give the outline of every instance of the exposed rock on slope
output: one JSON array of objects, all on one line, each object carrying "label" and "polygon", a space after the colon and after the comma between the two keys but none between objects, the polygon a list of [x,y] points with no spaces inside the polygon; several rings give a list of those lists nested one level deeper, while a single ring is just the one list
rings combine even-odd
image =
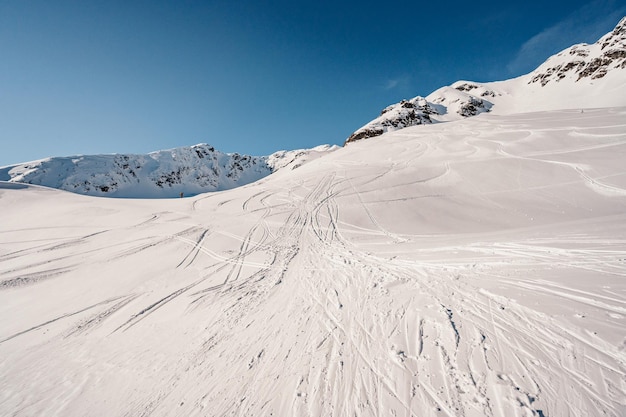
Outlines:
[{"label": "exposed rock on slope", "polygon": [[426,123],[432,123],[430,115],[439,113],[424,98],[419,96],[409,100],[404,100],[399,103],[389,106],[382,111],[380,116],[376,119],[355,132],[348,138],[346,142],[351,142],[362,139],[381,135],[386,132]]},{"label": "exposed rock on slope", "polygon": [[599,41],[592,45],[584,44],[575,45],[550,58],[534,72],[532,78],[528,83],[539,83],[543,86],[551,82],[558,82],[564,78],[571,77],[578,81],[587,77],[593,80],[602,78],[612,70],[622,70],[626,68],[626,16],[619,23],[613,31],[602,37]]},{"label": "exposed rock on slope", "polygon": [[501,95],[501,93],[497,93],[478,83],[474,83],[463,81],[459,81],[448,87],[444,87],[434,92],[427,97],[427,100],[440,108],[438,114],[443,117],[437,117],[437,121],[444,121],[473,116],[490,111],[493,105],[492,98]]},{"label": "exposed rock on slope", "polygon": [[[437,90],[425,98],[419,97],[387,107],[380,116],[357,130],[347,139],[346,143],[381,135],[387,132],[421,124],[456,120],[492,111],[498,114],[511,114],[523,112],[572,108],[606,107],[626,105],[626,17],[619,22],[616,28],[592,45],[584,44],[575,45],[551,57],[531,73],[511,80],[487,83],[460,81]],[[403,103],[416,103],[420,105],[414,113],[410,113],[403,107]]]},{"label": "exposed rock on slope", "polygon": [[382,111],[380,116],[354,132],[345,142],[348,143],[367,138],[379,136],[385,133],[408,127],[452,119],[474,116],[481,113],[490,111],[493,103],[486,99],[498,95],[494,91],[488,90],[479,84],[460,81],[449,87],[445,87],[425,98],[418,96],[410,100],[403,100],[399,103],[389,106]]},{"label": "exposed rock on slope", "polygon": [[235,188],[258,180],[281,168],[292,167],[304,163],[308,158],[336,149],[328,146],[321,146],[312,150],[282,151],[269,156],[253,156],[221,153],[205,143],[193,146],[153,152],[146,155],[87,155],[68,157],[56,157],[0,168],[0,180],[41,185],[87,195],[138,198],[159,198],[178,197],[181,193],[188,196],[206,192]]}]

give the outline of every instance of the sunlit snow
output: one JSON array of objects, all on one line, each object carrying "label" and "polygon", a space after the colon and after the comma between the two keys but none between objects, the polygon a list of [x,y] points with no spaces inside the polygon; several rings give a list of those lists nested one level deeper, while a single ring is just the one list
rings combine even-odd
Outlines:
[{"label": "sunlit snow", "polygon": [[[326,146],[304,151],[280,152],[257,161],[237,155],[234,178],[200,163],[194,172],[196,147],[167,151],[140,166],[147,173],[166,172],[173,193],[203,190],[194,179],[227,181],[220,191],[184,198],[147,200],[90,197],[30,184],[21,175],[41,175],[41,164],[21,164],[1,170],[0,207],[0,416],[301,416],[506,417],[626,416],[626,22],[624,18],[613,32],[593,45],[577,45],[552,58],[527,77],[485,84],[462,82],[393,106],[364,129],[383,130],[373,137],[367,132],[341,150]],[[137,192],[154,191],[160,174],[130,185],[117,196],[138,197]],[[474,93],[490,102],[482,107],[462,101]],[[232,160],[208,150],[202,157]],[[78,172],[92,185],[91,168]],[[67,179],[59,169],[46,178]],[[438,123],[409,126],[433,117]]]},{"label": "sunlit snow", "polygon": [[254,184],[231,190],[172,200],[124,200],[89,197],[38,187],[4,183],[0,192],[0,410],[2,415],[127,416],[311,415],[316,416],[575,416],[624,415],[626,346],[626,108],[559,111],[507,116],[486,115],[453,123],[413,127],[354,144],[291,170],[281,170]]}]

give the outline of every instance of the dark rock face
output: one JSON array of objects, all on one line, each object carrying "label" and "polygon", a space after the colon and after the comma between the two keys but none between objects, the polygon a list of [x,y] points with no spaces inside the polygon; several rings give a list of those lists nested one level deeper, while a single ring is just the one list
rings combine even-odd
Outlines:
[{"label": "dark rock face", "polygon": [[456,89],[460,91],[464,91],[468,92],[474,89],[478,88],[478,86],[474,84],[466,83],[463,84],[456,87]]},{"label": "dark rock face", "polygon": [[463,117],[475,116],[481,113],[489,112],[493,104],[486,99],[480,98],[467,92],[484,97],[494,97],[499,94],[480,85],[471,83],[463,83],[452,88],[441,96],[432,98],[432,102],[418,96],[410,100],[405,100],[387,107],[382,111],[380,116],[356,131],[346,140],[345,144],[368,138],[379,136],[385,133],[417,125],[430,124],[437,120],[436,116],[441,116],[453,112]]},{"label": "dark rock face", "polygon": [[[613,31],[602,38],[596,44],[590,45],[577,45],[572,47],[568,50],[557,55],[557,57],[565,58],[569,55],[574,59],[555,65],[536,75],[530,80],[529,84],[536,83],[540,83],[544,86],[553,81],[558,82],[568,76],[572,76],[576,82],[586,78],[593,80],[606,76],[609,71],[613,69],[622,69],[626,68],[626,18],[624,18]],[[602,53],[598,56],[597,51],[598,47]]]},{"label": "dark rock face", "polygon": [[620,43],[623,43],[626,38],[626,17],[621,19],[621,20],[611,33],[607,36],[603,37],[599,42],[602,50],[606,49],[608,47],[613,47]]},{"label": "dark rock face", "polygon": [[[500,83],[483,84],[478,82],[458,81],[450,86],[441,88],[430,94],[427,98],[417,97],[394,104],[384,108],[378,117],[357,130],[348,137],[345,144],[368,138],[379,136],[392,131],[408,127],[436,122],[450,121],[470,117],[489,112],[498,102],[510,104],[515,101],[515,95],[519,87],[516,81],[514,89],[500,88]],[[583,44],[575,45],[550,58],[533,72],[522,77],[523,83],[536,84],[531,90],[564,80],[567,84],[567,89],[573,83],[583,80],[587,83],[608,76],[607,81],[613,76],[610,71],[626,70],[626,16],[619,23],[613,31],[602,37],[599,41],[592,45]],[[526,104],[521,97],[522,107]],[[509,99],[500,99],[503,95]]]},{"label": "dark rock face", "polygon": [[345,144],[368,138],[382,135],[383,133],[421,124],[432,123],[431,115],[439,113],[426,100],[421,97],[416,97],[410,100],[403,100],[399,103],[387,107],[383,109],[379,117],[356,131],[346,140]]},{"label": "dark rock face", "polygon": [[346,141],[344,145],[348,143],[354,142],[359,140],[382,135],[385,131],[381,128],[375,128],[371,129],[364,129],[356,132],[351,135]]},{"label": "dark rock face", "polygon": [[458,112],[461,116],[466,117],[474,116],[480,113],[480,109],[485,109],[485,104],[483,100],[470,96],[469,101],[465,103],[459,108]]}]

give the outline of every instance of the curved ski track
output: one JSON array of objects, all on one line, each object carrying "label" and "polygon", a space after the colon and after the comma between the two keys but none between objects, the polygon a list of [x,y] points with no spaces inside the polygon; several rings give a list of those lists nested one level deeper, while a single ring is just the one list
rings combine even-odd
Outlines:
[{"label": "curved ski track", "polygon": [[[140,204],[118,224],[85,226],[87,231],[66,236],[69,229],[1,228],[0,295],[5,305],[0,337],[0,410],[2,415],[179,416],[539,416],[624,416],[626,392],[626,238],[623,214],[604,214],[558,226],[520,227],[506,234],[491,231],[468,236],[421,235],[391,227],[383,208],[391,200],[375,195],[397,171],[411,173],[419,163],[357,167],[336,159],[316,171],[301,167],[302,174],[218,194],[166,203],[158,213]],[[611,193],[611,201],[624,207],[623,192],[573,163],[547,159],[565,155],[564,149],[522,154],[504,140],[483,137],[479,128],[459,149],[460,160],[439,163],[413,181],[403,178],[407,191],[445,181],[467,161],[489,157],[571,167],[572,183]],[[441,137],[414,150],[416,159],[443,146]],[[576,148],[576,154],[617,146],[624,151],[624,141]],[[508,190],[479,195],[488,208],[505,202],[494,198]],[[514,131],[515,141],[531,140],[503,121],[501,132]],[[407,150],[406,133],[396,134],[399,146]],[[536,185],[519,182],[510,180],[527,191]],[[386,191],[403,182],[392,178]]]}]

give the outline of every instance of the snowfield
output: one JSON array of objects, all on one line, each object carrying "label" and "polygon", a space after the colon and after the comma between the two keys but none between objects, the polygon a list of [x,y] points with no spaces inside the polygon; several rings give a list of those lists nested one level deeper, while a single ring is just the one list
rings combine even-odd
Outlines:
[{"label": "snowfield", "polygon": [[8,416],[482,416],[625,416],[626,404],[626,108],[551,111],[511,115],[486,114],[454,122],[410,127],[351,144],[293,169],[284,169],[247,186],[183,199],[143,200],[88,197],[31,185],[0,182],[0,414]]}]

